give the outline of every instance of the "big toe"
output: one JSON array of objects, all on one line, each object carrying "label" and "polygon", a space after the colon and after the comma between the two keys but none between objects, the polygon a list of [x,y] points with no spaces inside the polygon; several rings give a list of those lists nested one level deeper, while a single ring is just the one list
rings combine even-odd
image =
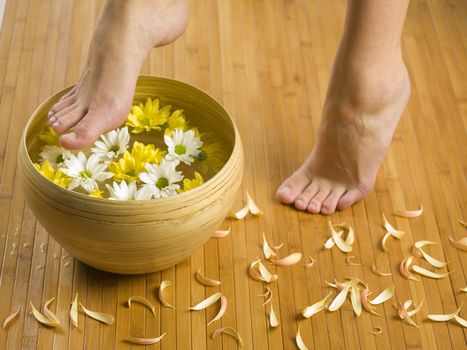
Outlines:
[{"label": "big toe", "polygon": [[307,173],[302,169],[300,168],[293,174],[283,182],[276,192],[277,199],[281,202],[285,204],[292,204],[295,200],[303,191],[307,187],[311,180]]}]

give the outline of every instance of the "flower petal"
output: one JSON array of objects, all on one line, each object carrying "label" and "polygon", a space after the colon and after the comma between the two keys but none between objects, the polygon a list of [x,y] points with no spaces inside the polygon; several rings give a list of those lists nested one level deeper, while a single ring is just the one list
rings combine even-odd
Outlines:
[{"label": "flower petal", "polygon": [[348,256],[346,259],[346,264],[350,266],[361,266],[361,264],[359,263],[352,262],[353,259],[355,259],[355,256]]},{"label": "flower petal", "polygon": [[269,318],[270,327],[273,328],[277,327],[280,324],[277,318],[273,308],[273,304],[271,303],[270,309]]},{"label": "flower petal", "polygon": [[162,281],[159,287],[159,299],[164,306],[170,308],[175,309],[175,307],[169,304],[165,299],[165,289],[171,286],[172,284],[172,282],[167,280],[163,280],[165,281]]},{"label": "flower petal", "polygon": [[13,321],[17,318],[19,314],[21,309],[21,305],[19,305],[17,311],[16,311],[8,316],[4,321],[3,326],[3,330],[6,330]]},{"label": "flower petal", "polygon": [[230,227],[226,230],[217,230],[212,234],[211,238],[222,238],[226,237],[230,234],[231,230],[231,227]]},{"label": "flower petal", "polygon": [[309,350],[308,348],[303,341],[303,340],[300,333],[300,324],[298,327],[297,333],[295,338],[297,347],[300,349],[298,350]]},{"label": "flower petal", "polygon": [[209,321],[207,325],[209,326],[209,325],[218,320],[223,316],[227,308],[227,299],[225,296],[221,295],[220,300],[220,308],[217,315],[210,321]]},{"label": "flower petal", "polygon": [[465,237],[462,239],[458,241],[454,240],[455,239],[450,236],[449,235],[449,239],[454,247],[463,251],[467,251],[467,237]]},{"label": "flower petal", "polygon": [[329,306],[328,309],[328,310],[332,312],[338,310],[343,304],[344,303],[350,288],[351,287],[347,286],[339,292],[336,297]]},{"label": "flower petal", "polygon": [[125,339],[125,341],[135,344],[144,345],[149,345],[159,343],[166,334],[167,333],[163,333],[162,335],[156,338],[146,338],[136,337],[130,336]]},{"label": "flower petal", "polygon": [[298,252],[295,252],[283,258],[278,260],[274,260],[273,262],[275,265],[284,266],[289,266],[297,263],[301,260],[302,256],[302,254]]},{"label": "flower petal", "polygon": [[207,298],[192,307],[190,307],[190,310],[194,310],[197,311],[202,310],[208,307],[214,303],[221,298],[222,294],[220,292],[216,292]]},{"label": "flower petal", "polygon": [[256,204],[251,197],[247,191],[246,190],[247,203],[247,207],[248,207],[251,214],[256,215],[262,215],[263,213]]},{"label": "flower petal", "polygon": [[208,278],[201,274],[200,269],[201,271],[201,267],[200,267],[195,274],[197,280],[202,284],[206,286],[211,286],[209,287],[218,286],[222,283],[220,281]]},{"label": "flower petal", "polygon": [[378,335],[382,334],[382,328],[378,326],[373,326],[374,331],[366,331],[366,332],[374,335]]},{"label": "flower petal", "polygon": [[236,219],[239,220],[244,219],[249,212],[249,208],[247,204],[246,206],[241,209],[233,214],[232,216]]},{"label": "flower petal", "polygon": [[377,269],[375,263],[372,266],[372,272],[379,276],[390,276],[393,274],[389,272],[381,272],[378,270]]},{"label": "flower petal", "polygon": [[328,300],[333,293],[331,290],[324,298],[313,304],[305,308],[302,312],[303,317],[308,318],[321,311],[325,310],[328,302]]},{"label": "flower petal", "polygon": [[357,316],[360,316],[362,311],[362,307],[361,296],[356,286],[352,286],[351,288],[350,286],[350,298],[352,307],[354,311]]},{"label": "flower petal", "polygon": [[316,258],[315,260],[310,254],[308,257],[309,258],[309,262],[304,264],[303,266],[307,267],[308,268],[312,267],[316,262]]},{"label": "flower petal", "polygon": [[423,276],[435,279],[439,279],[444,278],[451,274],[452,272],[453,271],[446,273],[435,273],[417,265],[413,265],[412,268],[413,271]]},{"label": "flower petal", "polygon": [[222,328],[216,329],[211,335],[211,339],[215,339],[218,335],[222,334],[226,334],[232,337],[236,340],[239,345],[239,347],[243,347],[243,341],[241,337],[237,331],[231,327],[224,327]]},{"label": "flower petal", "polygon": [[134,302],[144,305],[150,309],[154,317],[156,317],[155,308],[155,307],[149,300],[142,296],[132,296],[128,299],[127,304],[128,302],[128,307],[131,308],[131,303]]},{"label": "flower petal", "polygon": [[266,259],[270,259],[271,257],[275,257],[276,255],[275,251],[272,249],[266,239],[265,233],[264,232],[262,233],[263,239],[263,243],[262,247],[263,253]]},{"label": "flower petal", "polygon": [[56,322],[50,319],[39,312],[34,306],[30,300],[31,309],[32,307],[32,312],[37,321],[38,321],[43,324],[50,327],[60,327],[60,322]]},{"label": "flower petal", "polygon": [[391,285],[388,287],[383,291],[376,297],[372,300],[368,302],[373,305],[377,305],[385,302],[394,296],[395,290],[395,286],[393,285]]},{"label": "flower petal", "polygon": [[77,294],[76,292],[75,297],[71,305],[70,312],[70,318],[72,322],[72,324],[76,327],[78,327],[78,292]]},{"label": "flower petal", "polygon": [[423,207],[424,206],[420,205],[420,209],[416,210],[396,210],[395,213],[396,216],[407,218],[415,218],[421,216],[421,215],[423,212]]},{"label": "flower petal", "polygon": [[114,317],[110,314],[92,311],[87,309],[80,303],[79,304],[80,306],[83,310],[85,314],[94,319],[106,324],[111,325],[114,323]]}]

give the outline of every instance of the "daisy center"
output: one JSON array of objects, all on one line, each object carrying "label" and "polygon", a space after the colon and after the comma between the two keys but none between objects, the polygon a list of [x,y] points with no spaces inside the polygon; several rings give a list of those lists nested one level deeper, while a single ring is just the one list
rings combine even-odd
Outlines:
[{"label": "daisy center", "polygon": [[207,153],[205,151],[201,151],[197,156],[197,159],[200,160],[205,160],[207,157]]},{"label": "daisy center", "polygon": [[64,162],[64,158],[62,154],[61,154],[57,156],[56,159],[56,163],[59,164],[63,162]]},{"label": "daisy center", "polygon": [[183,145],[176,145],[174,150],[176,154],[181,155],[185,154],[186,152],[186,147]]},{"label": "daisy center", "polygon": [[80,175],[83,179],[87,179],[92,178],[92,173],[88,170],[84,170],[79,173]]},{"label": "daisy center", "polygon": [[117,145],[115,145],[109,148],[109,152],[112,152],[117,153],[120,149],[121,148]]},{"label": "daisy center", "polygon": [[156,183],[156,187],[159,187],[157,188],[162,189],[168,186],[169,184],[169,182],[167,178],[162,177],[158,179]]}]

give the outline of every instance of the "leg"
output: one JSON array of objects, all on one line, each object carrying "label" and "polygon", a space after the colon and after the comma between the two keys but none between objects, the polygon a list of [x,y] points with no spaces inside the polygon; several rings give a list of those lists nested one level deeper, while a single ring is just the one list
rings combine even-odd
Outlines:
[{"label": "leg", "polygon": [[101,13],[91,43],[86,67],[77,85],[55,105],[49,111],[49,122],[57,132],[63,133],[73,127],[73,130],[61,136],[60,141],[66,148],[77,149],[89,146],[104,132],[120,126],[127,116],[132,102],[136,80],[143,61],[151,48],[169,43],[182,34],[186,26],[188,12],[186,0],[107,0]]},{"label": "leg", "polygon": [[410,82],[401,54],[401,34],[409,0],[380,1],[366,0],[349,0],[348,5],[344,33],[334,62],[322,115],[321,123],[313,150],[300,168],[281,185],[277,192],[278,199],[286,204],[294,204],[297,209],[317,213],[330,214],[337,209],[342,210],[366,196],[373,187],[378,169],[384,158],[391,141],[394,130],[405,108],[410,92]]}]

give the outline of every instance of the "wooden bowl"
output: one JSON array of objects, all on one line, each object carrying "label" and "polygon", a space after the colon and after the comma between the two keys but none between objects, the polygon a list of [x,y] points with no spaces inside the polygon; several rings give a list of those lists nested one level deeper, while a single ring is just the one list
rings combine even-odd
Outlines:
[{"label": "wooden bowl", "polygon": [[140,76],[136,85],[135,100],[142,100],[146,97],[159,97],[162,105],[171,104],[175,107],[184,109],[189,121],[201,131],[213,131],[230,155],[221,170],[199,187],[173,197],[140,201],[116,201],[94,198],[64,189],[45,178],[34,168],[31,155],[37,154],[41,144],[37,137],[47,121],[47,112],[71,87],[62,90],[43,103],[34,111],[24,131],[19,149],[19,166],[26,200],[39,221],[58,243],[78,259],[98,269],[121,274],[138,274],[158,271],[172,266],[186,258],[209,239],[212,234],[220,225],[230,210],[242,180],[243,170],[243,153],[241,139],[233,120],[219,102],[201,90],[182,82],[153,76]]}]

